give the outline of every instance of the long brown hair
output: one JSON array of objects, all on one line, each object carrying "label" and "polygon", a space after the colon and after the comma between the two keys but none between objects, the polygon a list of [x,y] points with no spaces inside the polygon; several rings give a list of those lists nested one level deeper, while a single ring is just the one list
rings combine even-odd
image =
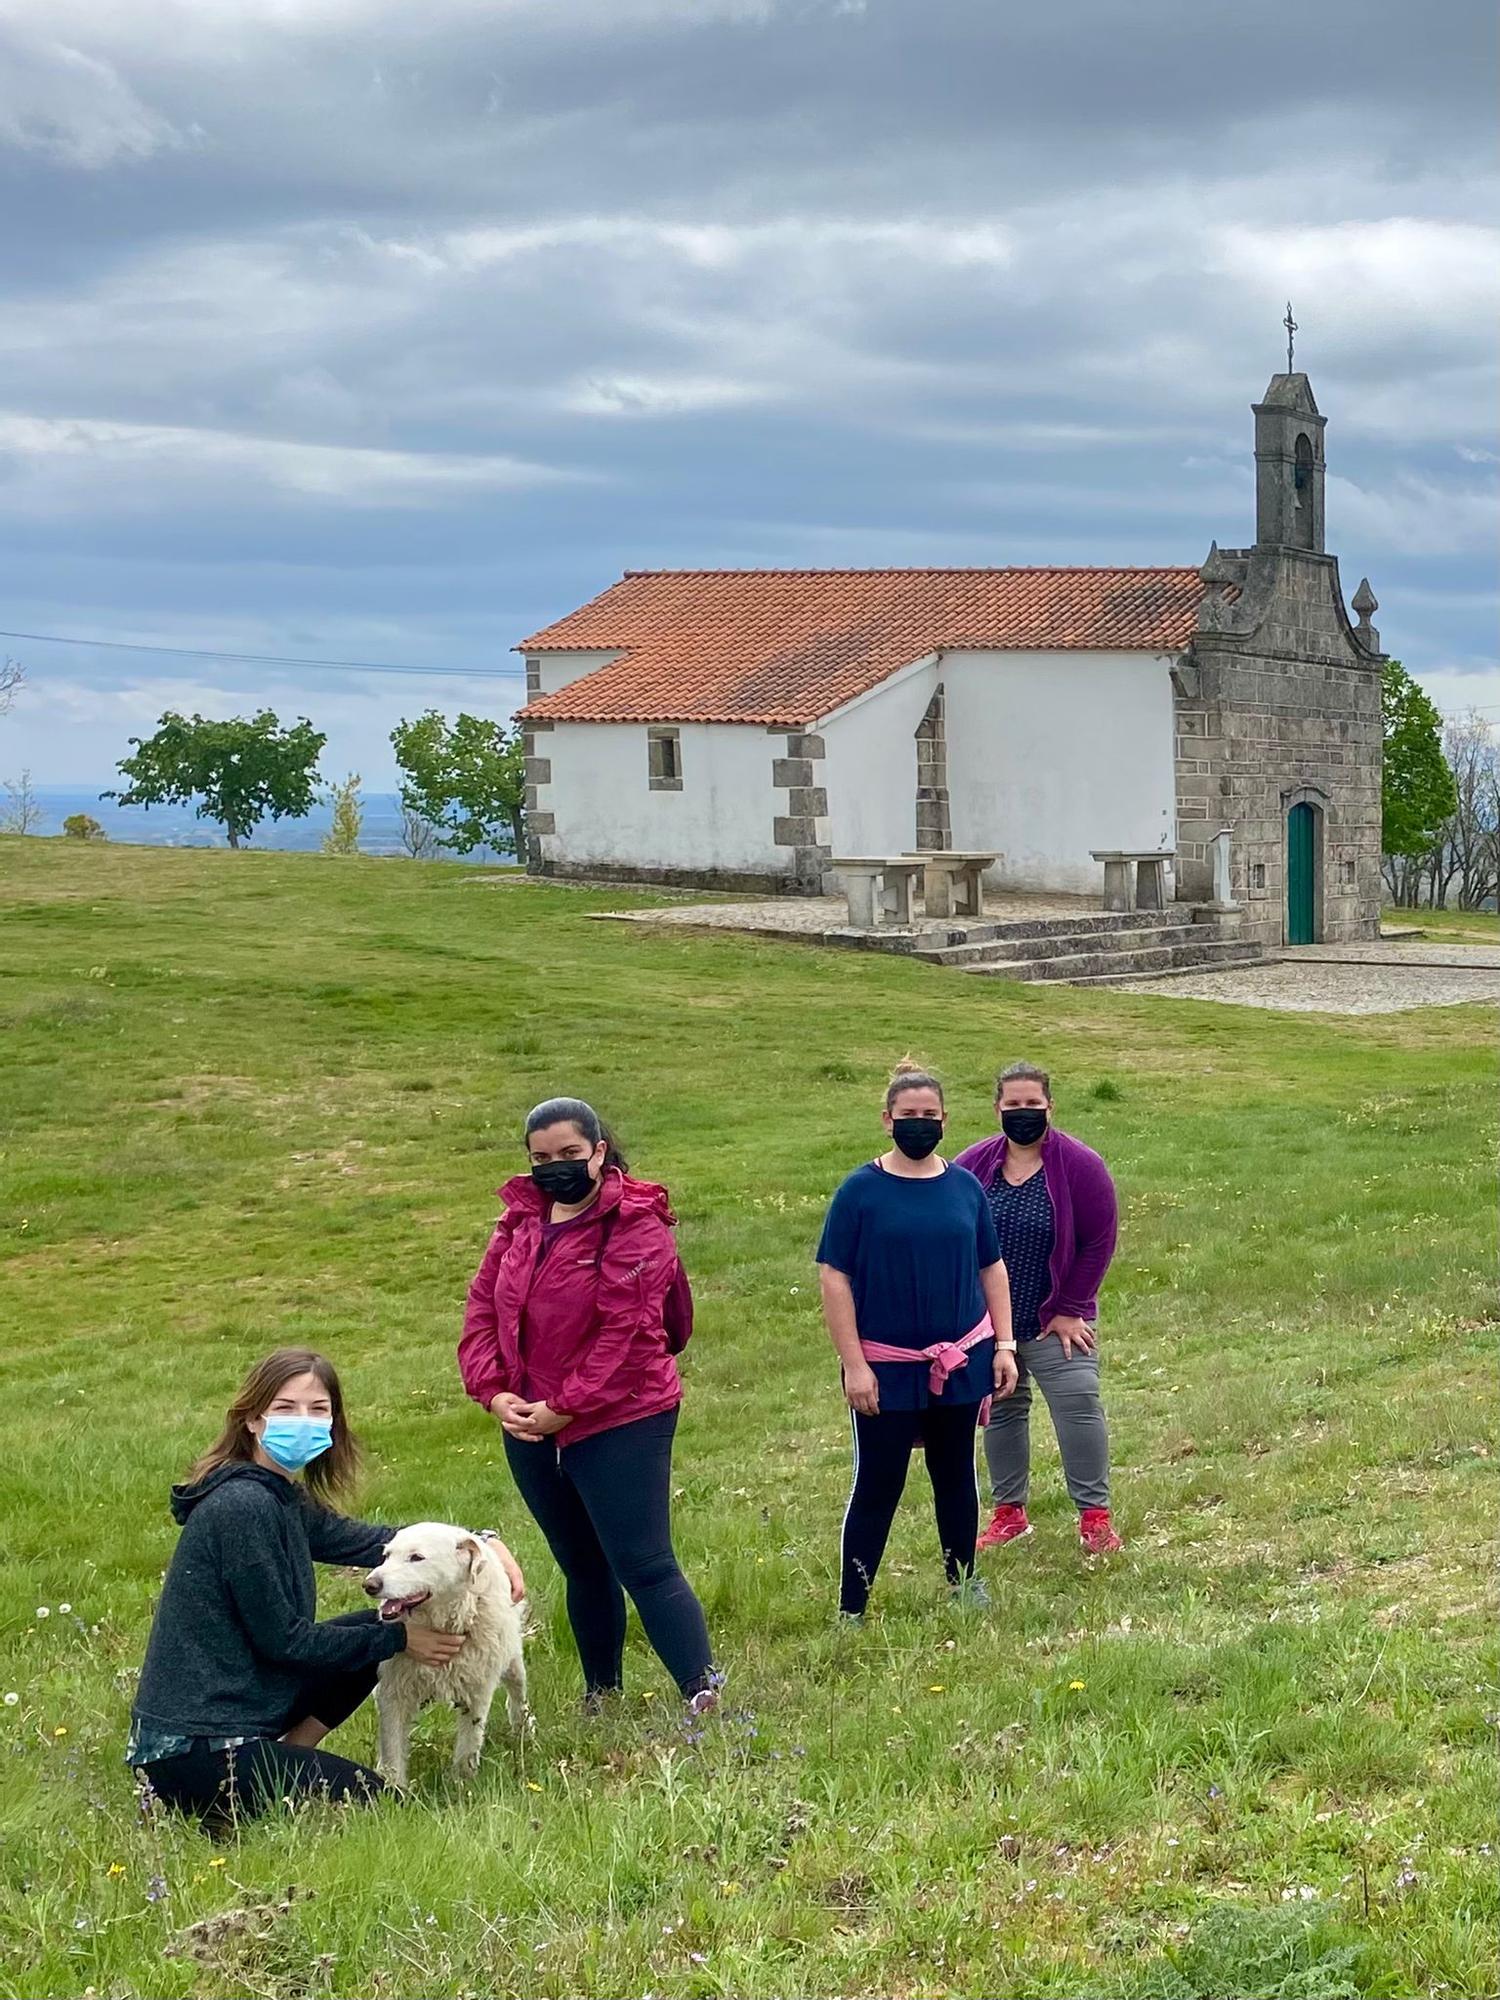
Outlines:
[{"label": "long brown hair", "polygon": [[324,1355],[307,1348],[279,1348],[250,1369],[226,1413],[224,1427],[218,1439],[193,1463],[187,1479],[194,1484],[228,1463],[255,1463],[256,1438],[249,1428],[250,1421],[263,1416],[287,1382],[302,1374],[312,1373],[328,1392],[332,1410],[332,1444],[330,1450],[308,1464],[304,1482],[316,1499],[327,1504],[348,1491],[356,1481],[360,1460],[359,1446],[348,1425],[340,1381],[332,1363]]}]

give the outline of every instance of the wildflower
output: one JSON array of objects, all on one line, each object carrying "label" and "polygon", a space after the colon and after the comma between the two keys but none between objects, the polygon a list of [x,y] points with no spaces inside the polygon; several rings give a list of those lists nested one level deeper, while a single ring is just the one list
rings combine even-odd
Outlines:
[{"label": "wildflower", "polygon": [[741,1892],[741,1884],[737,1881],[724,1881],[719,1884],[719,1894],[723,1897],[728,1898],[736,1896]]},{"label": "wildflower", "polygon": [[700,1952],[691,1952],[688,1956],[691,1963],[700,1965],[707,1963],[707,1954]]},{"label": "wildflower", "polygon": [[208,1865],[210,1869],[223,1870],[227,1865],[227,1860],[223,1857],[214,1857],[209,1861]]},{"label": "wildflower", "polygon": [[44,1605],[36,1608],[34,1615],[37,1620],[44,1620],[50,1616],[50,1608]]},{"label": "wildflower", "polygon": [[643,1700],[648,1701],[653,1701],[656,1697],[655,1691],[649,1689],[643,1691]]},{"label": "wildflower", "polygon": [[938,1683],[936,1684],[930,1684],[928,1688],[928,1692],[935,1693],[945,1692],[945,1684]]},{"label": "wildflower", "polygon": [[154,1904],[163,1900],[169,1895],[168,1886],[164,1877],[159,1874],[153,1874],[148,1880],[145,1892],[147,1901]]},{"label": "wildflower", "polygon": [[127,1871],[123,1865],[117,1862],[110,1865],[107,1871],[107,1878],[114,1879],[123,1877]]},{"label": "wildflower", "polygon": [[527,1789],[531,1791],[539,1793],[543,1791],[542,1785],[534,1781],[527,1781]]},{"label": "wildflower", "polygon": [[58,1610],[60,1615],[66,1615],[70,1614],[72,1609],[71,1604],[67,1602],[59,1603]]},{"label": "wildflower", "polygon": [[13,1707],[18,1704],[20,1698],[18,1693],[14,1691],[8,1691],[4,1697],[4,1705],[8,1707]]},{"label": "wildflower", "polygon": [[1087,1682],[1081,1679],[1073,1679],[1068,1683],[1069,1691],[1082,1691],[1086,1688]]},{"label": "wildflower", "polygon": [[65,1737],[69,1734],[67,1726],[60,1725],[55,1727],[53,1733],[54,1739],[60,1739]]},{"label": "wildflower", "polygon": [[191,1879],[192,1885],[197,1886],[202,1885],[207,1879],[206,1875],[201,1872],[195,1872]]}]

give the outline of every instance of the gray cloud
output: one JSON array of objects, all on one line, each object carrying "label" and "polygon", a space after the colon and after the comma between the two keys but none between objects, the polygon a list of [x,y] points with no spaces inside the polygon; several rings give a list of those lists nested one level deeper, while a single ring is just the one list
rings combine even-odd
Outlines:
[{"label": "gray cloud", "polygon": [[[1493,491],[1494,188],[1473,171],[1488,149],[1487,55],[1476,10],[1368,0],[1191,14],[1173,0],[1075,0],[1029,12],[968,0],[428,0],[176,0],[145,10],[93,0],[10,0],[0,134],[10,298],[0,331],[0,577],[17,627],[510,672],[509,643],[636,563],[1187,560],[1250,532],[1249,404],[1276,365],[1288,293],[1330,432],[1329,534],[1352,578],[1372,572],[1386,637],[1416,668],[1500,702],[1482,673]],[[114,710],[59,737],[45,656],[0,739],[4,763],[80,760],[97,776]],[[426,684],[310,680],[304,702],[369,765],[369,717],[414,707]],[[131,692],[147,675],[82,652],[67,661],[68,686]],[[260,692],[254,676],[212,670],[226,703]]]}]

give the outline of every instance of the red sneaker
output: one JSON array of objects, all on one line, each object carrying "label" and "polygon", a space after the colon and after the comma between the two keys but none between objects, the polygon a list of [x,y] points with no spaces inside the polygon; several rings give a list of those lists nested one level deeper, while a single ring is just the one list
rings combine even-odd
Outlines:
[{"label": "red sneaker", "polygon": [[975,1551],[983,1551],[1028,1534],[1032,1531],[1024,1506],[1013,1504],[1003,1504],[995,1507],[991,1520],[978,1537]]},{"label": "red sneaker", "polygon": [[1092,1555],[1108,1554],[1118,1551],[1123,1547],[1122,1539],[1112,1525],[1109,1508],[1088,1508],[1081,1511],[1079,1525],[1080,1542],[1085,1553]]}]

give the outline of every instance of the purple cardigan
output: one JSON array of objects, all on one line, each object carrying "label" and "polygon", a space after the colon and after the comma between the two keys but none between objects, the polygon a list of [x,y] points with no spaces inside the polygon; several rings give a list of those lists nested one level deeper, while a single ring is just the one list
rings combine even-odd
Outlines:
[{"label": "purple cardigan", "polygon": [[[1042,1144],[1042,1168],[1054,1215],[1054,1245],[1050,1261],[1051,1290],[1038,1309],[1043,1330],[1052,1316],[1062,1314],[1093,1322],[1097,1317],[1097,1293],[1112,1259],[1117,1239],[1117,1202],[1113,1182],[1101,1157],[1081,1142],[1050,1126]],[[970,1146],[958,1155],[953,1164],[968,1169],[987,1190],[1001,1167],[1008,1143],[1003,1134]]]}]

